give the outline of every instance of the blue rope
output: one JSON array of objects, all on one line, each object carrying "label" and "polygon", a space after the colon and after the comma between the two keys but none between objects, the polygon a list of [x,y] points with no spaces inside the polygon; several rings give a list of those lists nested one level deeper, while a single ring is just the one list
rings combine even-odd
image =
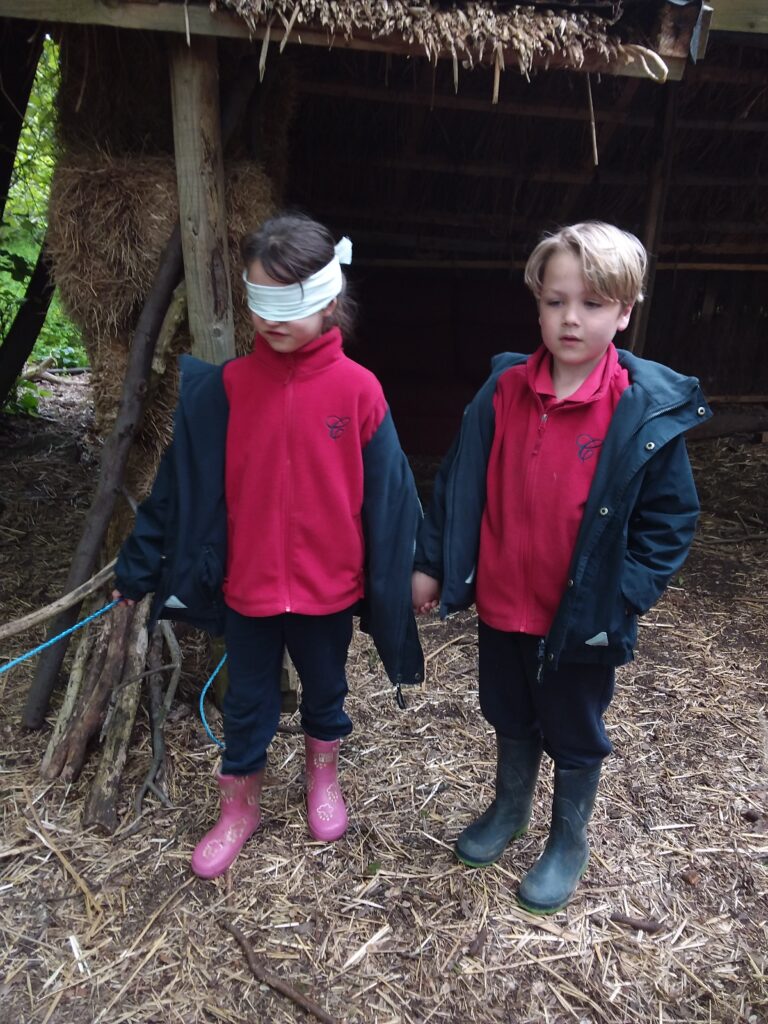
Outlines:
[{"label": "blue rope", "polygon": [[36,655],[59,641],[65,637],[73,633],[98,617],[110,610],[118,604],[119,600],[113,601],[76,624],[31,650],[0,667],[0,675],[26,660]]},{"label": "blue rope", "polygon": [[208,680],[202,690],[199,701],[199,711],[202,723],[209,738],[221,749],[225,749],[225,744],[220,741],[213,733],[210,728],[205,715],[204,706],[204,702],[206,694],[225,662],[228,655],[224,654]]}]

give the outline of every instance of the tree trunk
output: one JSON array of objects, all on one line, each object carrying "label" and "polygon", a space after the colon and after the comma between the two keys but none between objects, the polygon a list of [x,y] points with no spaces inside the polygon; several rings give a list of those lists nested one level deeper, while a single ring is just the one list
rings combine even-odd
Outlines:
[{"label": "tree trunk", "polygon": [[5,205],[9,191],[19,138],[42,47],[44,35],[42,29],[14,19],[4,19],[0,24],[0,67],[2,71],[2,87],[0,91],[0,222],[3,218]]},{"label": "tree trunk", "polygon": [[35,344],[45,321],[54,289],[46,256],[44,241],[34,269],[27,286],[25,297],[17,312],[12,324],[0,347],[0,409],[4,406]]}]

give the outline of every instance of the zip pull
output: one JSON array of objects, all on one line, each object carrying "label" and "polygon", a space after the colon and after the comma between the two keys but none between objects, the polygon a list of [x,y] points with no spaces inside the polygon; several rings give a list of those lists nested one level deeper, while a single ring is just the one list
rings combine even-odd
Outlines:
[{"label": "zip pull", "polygon": [[396,701],[397,705],[400,710],[405,710],[407,706],[404,697],[402,693],[402,687],[400,683],[398,683],[396,689]]}]

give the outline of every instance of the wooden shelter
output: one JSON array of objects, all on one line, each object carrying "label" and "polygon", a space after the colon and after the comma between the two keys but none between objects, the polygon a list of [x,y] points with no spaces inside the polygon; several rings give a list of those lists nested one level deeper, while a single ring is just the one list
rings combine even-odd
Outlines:
[{"label": "wooden shelter", "polygon": [[[525,257],[543,230],[592,216],[613,221],[641,235],[653,257],[648,300],[633,325],[630,345],[683,371],[698,373],[710,392],[741,397],[768,393],[765,353],[766,157],[768,51],[760,3],[692,0],[564,0],[560,3],[487,4],[327,3],[320,0],[0,0],[0,16],[55,33],[62,45],[61,156],[52,198],[50,251],[55,279],[72,314],[83,326],[97,372],[96,400],[106,440],[98,491],[66,585],[72,591],[94,572],[135,435],[131,492],[142,494],[168,431],[175,379],[168,356],[184,348],[215,362],[249,346],[248,321],[238,280],[236,238],[277,204],[300,206],[354,240],[353,282],[364,310],[355,355],[383,380],[407,452],[432,458],[447,447],[465,403],[485,376],[491,354],[503,348],[530,351],[537,345],[536,310],[521,281]],[[42,656],[24,722],[40,725],[64,654],[60,643]],[[76,604],[52,626],[51,636],[75,620]]]},{"label": "wooden shelter", "polygon": [[[445,447],[465,400],[483,376],[491,353],[505,347],[528,349],[535,344],[535,311],[520,281],[525,256],[542,231],[564,222],[602,216],[640,234],[655,258],[647,302],[632,327],[634,347],[700,377],[711,394],[741,396],[768,392],[763,359],[766,206],[765,139],[768,111],[764,8],[760,1],[571,0],[561,3],[427,5],[238,0],[201,3],[82,0],[0,0],[0,16],[34,19],[63,33],[70,59],[82,59],[69,112],[83,110],[95,148],[129,157],[174,152],[192,348],[205,358],[222,359],[235,352],[232,277],[224,234],[224,164],[236,155],[263,161],[263,126],[253,125],[283,95],[283,165],[271,173],[280,202],[305,208],[356,243],[353,275],[364,309],[357,356],[381,375],[410,453],[435,454]],[[258,59],[259,77],[226,151],[220,142],[219,95],[235,89],[233,70]],[[98,60],[100,51],[134,62],[147,79],[149,97],[123,69]],[[130,104],[144,114],[143,136],[125,131]],[[93,82],[97,82],[103,109],[87,114]]]}]

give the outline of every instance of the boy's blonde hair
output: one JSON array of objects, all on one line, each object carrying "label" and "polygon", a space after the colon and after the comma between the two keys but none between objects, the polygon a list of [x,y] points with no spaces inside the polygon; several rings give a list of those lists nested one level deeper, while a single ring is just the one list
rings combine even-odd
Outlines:
[{"label": "boy's blonde hair", "polygon": [[525,282],[538,301],[541,296],[545,269],[549,258],[557,252],[570,252],[579,259],[586,280],[598,296],[627,306],[643,300],[643,287],[647,266],[647,256],[644,246],[634,235],[604,222],[588,221],[565,227],[554,233],[545,235],[532,252],[525,267]]}]

